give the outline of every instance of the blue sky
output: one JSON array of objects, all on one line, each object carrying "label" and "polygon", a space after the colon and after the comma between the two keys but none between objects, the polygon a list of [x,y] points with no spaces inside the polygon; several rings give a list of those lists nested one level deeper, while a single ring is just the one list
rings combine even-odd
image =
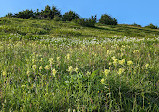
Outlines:
[{"label": "blue sky", "polygon": [[109,14],[117,19],[119,24],[125,23],[126,24],[133,24],[134,22],[143,26],[147,25],[151,23],[152,23],[159,26],[159,9],[158,4],[159,6],[159,0],[0,0],[0,17],[2,17],[6,15],[6,14],[10,12],[12,13],[16,13],[23,10],[27,9],[31,9],[36,10],[37,8],[41,10],[45,8],[46,5],[50,5],[51,6],[53,5],[60,9],[62,14],[70,10],[72,10],[79,14],[82,17],[87,18],[92,16],[90,15],[97,15],[97,18],[100,18],[101,15],[107,13],[105,14]]}]

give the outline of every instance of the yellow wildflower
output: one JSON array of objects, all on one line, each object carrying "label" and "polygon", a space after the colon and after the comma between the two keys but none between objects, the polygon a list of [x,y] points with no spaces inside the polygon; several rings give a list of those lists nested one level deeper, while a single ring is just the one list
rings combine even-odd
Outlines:
[{"label": "yellow wildflower", "polygon": [[21,88],[25,88],[26,86],[27,85],[22,85]]},{"label": "yellow wildflower", "polygon": [[36,70],[37,66],[35,65],[33,65],[32,68],[34,71]]},{"label": "yellow wildflower", "polygon": [[109,69],[105,69],[104,72],[106,76],[109,74],[110,70]]},{"label": "yellow wildflower", "polygon": [[70,58],[70,54],[67,54],[66,57],[67,60],[71,59]]},{"label": "yellow wildflower", "polygon": [[108,49],[107,51],[107,55],[109,55],[110,51]]},{"label": "yellow wildflower", "polygon": [[33,57],[32,62],[35,63],[35,59]]},{"label": "yellow wildflower", "polygon": [[131,60],[129,61],[127,61],[127,65],[132,65],[133,63]]},{"label": "yellow wildflower", "polygon": [[76,66],[75,71],[78,72],[78,67],[77,68]]},{"label": "yellow wildflower", "polygon": [[5,69],[2,73],[3,76],[6,76],[7,74],[6,70]]},{"label": "yellow wildflower", "polygon": [[86,75],[90,75],[92,73],[88,71],[87,71]]},{"label": "yellow wildflower", "polygon": [[42,66],[40,66],[39,69],[40,71],[42,68]]},{"label": "yellow wildflower", "polygon": [[60,61],[60,57],[57,57],[57,61]]},{"label": "yellow wildflower", "polygon": [[41,63],[43,60],[43,58],[41,58],[40,61]]},{"label": "yellow wildflower", "polygon": [[125,54],[121,53],[121,57]]},{"label": "yellow wildflower", "polygon": [[112,65],[111,61],[110,63],[109,61],[109,65]]},{"label": "yellow wildflower", "polygon": [[69,66],[68,71],[71,72],[73,71],[73,67],[71,66]]},{"label": "yellow wildflower", "polygon": [[113,64],[116,65],[117,65],[118,61],[118,59],[114,59]]},{"label": "yellow wildflower", "polygon": [[57,70],[53,69],[52,71],[54,78],[55,76],[55,75],[57,72]]},{"label": "yellow wildflower", "polygon": [[29,69],[26,73],[28,76],[30,73]]},{"label": "yellow wildflower", "polygon": [[51,64],[53,63],[53,58],[49,58],[50,65]]},{"label": "yellow wildflower", "polygon": [[113,60],[116,59],[114,55],[112,58]]},{"label": "yellow wildflower", "polygon": [[126,70],[123,68],[119,68],[118,73],[120,75]]},{"label": "yellow wildflower", "polygon": [[50,66],[49,68],[49,65],[46,65],[44,68],[47,70],[49,70]]},{"label": "yellow wildflower", "polygon": [[139,53],[139,50],[134,50],[133,53]]},{"label": "yellow wildflower", "polygon": [[125,59],[120,60],[119,61],[118,60],[119,64],[124,65],[125,63]]},{"label": "yellow wildflower", "polygon": [[103,77],[101,80],[102,85],[103,83],[104,85],[104,81],[105,81]]},{"label": "yellow wildflower", "polygon": [[71,112],[71,109],[69,107],[68,112]]},{"label": "yellow wildflower", "polygon": [[125,48],[125,46],[123,45],[120,47]]},{"label": "yellow wildflower", "polygon": [[146,69],[149,67],[149,64],[147,64],[145,65]]}]

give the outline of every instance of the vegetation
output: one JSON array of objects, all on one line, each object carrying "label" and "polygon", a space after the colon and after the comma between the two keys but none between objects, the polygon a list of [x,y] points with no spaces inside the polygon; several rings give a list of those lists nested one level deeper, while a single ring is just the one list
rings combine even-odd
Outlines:
[{"label": "vegetation", "polygon": [[107,25],[117,25],[117,19],[113,18],[110,16],[106,14],[104,14],[104,16],[103,14],[99,20],[99,23]]},{"label": "vegetation", "polygon": [[[22,11],[18,13],[15,14],[9,13],[4,17],[8,17],[10,18],[12,17],[17,18],[30,19],[28,18],[44,19],[54,19],[56,21],[70,21],[74,20],[77,23],[83,26],[90,27],[94,27],[96,22],[96,16],[95,16],[91,18],[80,18],[80,16],[76,13],[73,11],[66,12],[64,15],[61,15],[60,11],[54,6],[51,8],[48,4],[45,8],[45,10],[41,10],[41,11],[40,13],[38,8],[36,12],[31,11],[33,10],[28,10]],[[105,15],[102,15],[99,21],[99,23],[109,25],[117,25],[117,19],[113,18],[112,19],[109,15],[103,14]]]},{"label": "vegetation", "polygon": [[76,23],[77,23],[82,26],[90,27],[94,27],[96,22],[96,16],[93,17],[92,15],[92,17],[87,19],[88,18],[83,18],[77,19]]},{"label": "vegetation", "polygon": [[[11,18],[20,18],[27,19],[31,18],[32,20],[32,18],[37,19],[50,19],[50,20],[52,19],[56,21],[73,21],[77,23],[82,26],[90,27],[94,27],[97,21],[96,16],[95,16],[91,18],[80,18],[80,15],[79,15],[73,11],[66,12],[66,13],[62,15],[60,11],[61,10],[59,10],[54,6],[52,6],[52,8],[48,5],[47,5],[44,10],[39,11],[39,10],[38,8],[36,12],[32,11],[34,10],[29,10],[27,9],[14,14],[10,13],[9,13],[4,17]],[[107,14],[103,14],[99,20],[98,24],[109,25],[117,25],[118,23],[116,18],[112,18],[111,16]],[[156,26],[151,23],[147,26],[145,26],[145,28],[156,29],[158,29],[158,26]],[[141,27],[141,25],[139,25],[135,23],[131,25],[134,26]]]},{"label": "vegetation", "polygon": [[147,28],[136,27],[127,25],[110,25],[106,26],[95,23],[95,27],[83,27],[73,22],[66,22],[50,20],[29,19],[9,18],[0,18],[0,74],[0,110],[7,112],[8,111],[75,111],[97,111],[101,112],[110,111],[123,111],[127,112],[131,111],[135,112],[150,111],[155,112],[159,111],[159,67],[158,58],[159,52],[159,31]]},{"label": "vegetation", "polygon": [[45,10],[41,10],[41,11],[40,13],[38,8],[36,12],[31,11],[33,10],[28,10],[28,9],[24,11],[19,12],[15,14],[9,13],[5,16],[7,17],[22,18],[25,19],[34,18],[39,19],[43,19],[47,18],[52,19],[56,16],[57,17],[61,17],[61,14],[59,10],[54,6],[53,6],[51,10],[51,8],[48,4],[45,8]]},{"label": "vegetation", "polygon": [[141,25],[135,23],[131,24],[134,26],[141,27]]},{"label": "vegetation", "polygon": [[157,29],[159,28],[151,23],[147,26],[144,27],[148,28],[153,29]]},{"label": "vegetation", "polygon": [[79,15],[76,13],[72,11],[68,11],[70,12],[67,12],[63,15],[62,20],[65,21],[73,21],[71,20],[79,19]]},{"label": "vegetation", "polygon": [[33,18],[35,18],[34,12],[31,10],[27,10],[20,12],[12,16],[14,17],[26,19],[28,19],[32,17]]},{"label": "vegetation", "polygon": [[55,6],[51,7],[47,5],[44,10],[38,11],[26,10],[15,14],[9,13],[4,18],[0,18],[0,99],[0,109],[2,112],[17,111],[34,112],[38,111],[43,112],[55,111],[82,112],[112,112],[117,111],[130,112],[159,112],[159,56],[159,31],[155,25],[151,24],[143,28],[139,25],[135,23],[131,25],[121,24],[117,24],[117,20],[106,14],[102,15],[97,24],[97,17],[93,16],[90,18],[82,18],[76,13],[72,11],[66,12],[63,16]]}]

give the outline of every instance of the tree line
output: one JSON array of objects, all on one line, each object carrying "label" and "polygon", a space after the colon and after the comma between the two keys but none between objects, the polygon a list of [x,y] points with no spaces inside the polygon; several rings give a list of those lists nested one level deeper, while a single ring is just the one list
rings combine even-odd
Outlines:
[{"label": "tree line", "polygon": [[[29,10],[27,9],[14,14],[10,13],[9,13],[4,17],[20,18],[27,19],[31,18],[38,19],[54,19],[56,21],[74,21],[79,24],[83,26],[94,27],[97,22],[97,17],[95,16],[93,16],[89,18],[82,18],[75,12],[70,10],[70,11],[65,13],[62,15],[60,10],[56,8],[56,6],[49,7],[51,6],[47,5],[44,10],[39,11],[39,9],[35,10],[37,11]],[[103,14],[100,18],[98,22],[98,23],[106,25],[117,25],[118,23],[116,18],[114,18],[107,14]],[[151,23],[152,24],[150,24],[144,27],[154,29],[158,29],[158,26],[156,26]],[[135,23],[131,25],[135,26],[140,27],[142,26]]]},{"label": "tree line", "polygon": [[[24,10],[14,14],[10,13],[9,13],[4,17],[20,18],[27,19],[31,18],[40,19],[53,19],[57,21],[74,21],[79,24],[83,26],[87,26],[94,27],[97,22],[97,17],[95,16],[93,16],[89,18],[82,18],[75,12],[70,10],[70,11],[65,13],[62,15],[60,10],[58,9],[54,6],[50,7],[51,6],[47,5],[44,10],[39,11],[39,9],[35,10],[37,11],[29,10]],[[117,19],[111,17],[110,15],[104,14],[104,16],[103,14],[99,20],[99,23],[109,25],[117,25]]]}]

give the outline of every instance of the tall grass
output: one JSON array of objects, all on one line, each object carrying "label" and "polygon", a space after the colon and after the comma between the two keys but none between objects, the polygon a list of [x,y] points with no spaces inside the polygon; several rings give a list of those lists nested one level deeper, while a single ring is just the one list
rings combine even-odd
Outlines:
[{"label": "tall grass", "polygon": [[[110,38],[106,38],[107,34],[105,34],[105,38],[88,36],[87,38],[81,35],[90,31],[90,34],[93,35],[92,31],[96,31],[95,34],[103,32],[99,29],[87,28],[80,29],[86,32],[78,31],[82,34],[78,36],[74,35],[75,30],[72,28],[74,37],[68,36],[59,36],[56,38],[51,35],[55,34],[41,35],[34,35],[30,34],[31,39],[25,35],[5,33],[1,39],[0,44],[0,110],[5,112],[12,111],[30,111],[34,112],[49,111],[65,111],[72,112],[80,111],[84,112],[87,111],[112,112],[110,111],[139,112],[147,111],[155,112],[159,112],[159,63],[158,65],[159,57],[159,38],[133,38],[118,36],[114,36]],[[71,24],[66,23],[67,27],[71,25]],[[22,21],[24,20],[18,19],[16,21]]]}]

